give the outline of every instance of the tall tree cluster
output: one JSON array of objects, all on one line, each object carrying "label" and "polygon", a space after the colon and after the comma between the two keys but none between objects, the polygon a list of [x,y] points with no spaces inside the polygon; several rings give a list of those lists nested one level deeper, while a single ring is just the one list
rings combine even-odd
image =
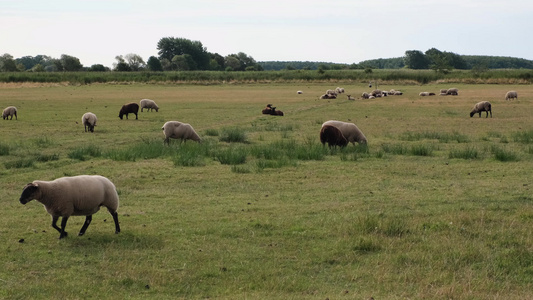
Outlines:
[{"label": "tall tree cluster", "polygon": [[418,50],[409,50],[405,52],[404,61],[405,67],[412,69],[432,69],[438,72],[447,72],[453,69],[467,69],[468,67],[466,61],[459,55],[451,52],[441,51],[435,48],[431,48],[424,53]]}]

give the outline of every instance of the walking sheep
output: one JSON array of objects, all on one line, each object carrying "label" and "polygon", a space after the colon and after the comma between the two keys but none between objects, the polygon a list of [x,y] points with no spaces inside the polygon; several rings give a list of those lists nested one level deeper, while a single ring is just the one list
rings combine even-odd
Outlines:
[{"label": "walking sheep", "polygon": [[518,99],[517,92],[515,91],[508,91],[505,96],[505,100],[512,100],[513,98]]},{"label": "walking sheep", "polygon": [[90,112],[86,112],[82,117],[82,124],[84,125],[85,131],[86,132],[87,132],[87,128],[90,132],[94,132],[94,128],[96,125],[97,119],[96,115]]},{"label": "walking sheep", "polygon": [[340,130],[336,127],[331,125],[325,125],[321,128],[319,136],[321,142],[324,146],[326,142],[330,148],[332,147],[341,146],[339,147],[344,147],[348,144],[348,140],[344,137]]},{"label": "walking sheep", "polygon": [[[92,221],[92,215],[98,211],[101,206],[105,206],[113,218],[115,225],[115,233],[119,234],[120,230],[117,211],[119,204],[119,198],[114,184],[108,179],[102,176],[96,175],[81,175],[79,176],[59,178],[52,181],[43,181],[37,180],[26,185],[23,190],[19,200],[21,204],[25,204],[34,199],[40,202],[44,205],[46,210],[52,217],[52,227],[60,233],[59,240],[68,235],[65,229],[68,220],[70,216],[86,216],[86,219],[79,233],[79,236],[83,235]],[[59,217],[62,217],[61,228],[56,225]]]},{"label": "walking sheep", "polygon": [[165,137],[164,143],[169,144],[170,138],[179,139],[182,141],[193,140],[200,143],[201,139],[190,124],[177,121],[168,121],[163,125],[162,129],[164,133]]},{"label": "walking sheep", "polygon": [[155,102],[155,101],[148,99],[141,99],[140,102],[141,111],[142,113],[144,108],[148,109],[146,110],[148,111],[153,110],[155,109],[157,113],[159,108],[158,106]]},{"label": "walking sheep", "polygon": [[339,129],[344,137],[355,146],[355,142],[362,144],[367,144],[367,140],[365,136],[359,128],[354,124],[341,121],[334,120],[330,120],[323,123],[322,127],[329,125],[333,126]]},{"label": "walking sheep", "polygon": [[10,107],[6,107],[3,111],[2,116],[4,120],[7,120],[10,115],[11,119],[10,119],[11,121],[14,115],[17,121],[18,120],[17,113],[17,108],[13,106],[8,106]]},{"label": "walking sheep", "polygon": [[131,113],[135,114],[136,118],[137,119],[138,119],[138,115],[139,105],[135,103],[130,103],[123,105],[119,113],[119,117],[122,121],[124,114],[128,120],[128,114]]},{"label": "walking sheep", "polygon": [[473,117],[474,114],[479,113],[479,117],[481,117],[481,112],[485,111],[486,113],[486,119],[488,116],[490,111],[490,114],[492,119],[491,103],[487,101],[481,101],[483,102],[478,102],[470,113],[470,117]]}]

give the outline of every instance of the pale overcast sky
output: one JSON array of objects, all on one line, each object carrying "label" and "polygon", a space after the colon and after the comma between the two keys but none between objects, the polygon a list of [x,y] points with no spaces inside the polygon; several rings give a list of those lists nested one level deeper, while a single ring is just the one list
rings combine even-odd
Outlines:
[{"label": "pale overcast sky", "polygon": [[8,53],[15,57],[45,55],[58,59],[63,53],[77,57],[84,66],[102,64],[112,68],[116,55],[139,54],[146,62],[150,56],[158,56],[157,43],[163,37],[183,38],[201,42],[207,51],[224,56],[242,51],[257,61],[312,61],[346,63],[357,63],[370,59],[400,57],[408,50],[426,50],[434,48],[463,55],[489,55],[515,57],[533,60],[533,0],[366,0],[270,0],[266,1],[240,0],[154,0],[150,1],[128,0],[0,0],[0,55]]}]

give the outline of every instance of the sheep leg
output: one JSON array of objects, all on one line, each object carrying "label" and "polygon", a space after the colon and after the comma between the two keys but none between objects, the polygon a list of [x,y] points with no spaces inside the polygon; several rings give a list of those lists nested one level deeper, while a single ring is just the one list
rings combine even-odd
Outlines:
[{"label": "sheep leg", "polygon": [[61,228],[59,228],[56,224],[59,218],[58,216],[54,216],[52,222],[52,227],[59,231],[60,232],[60,236],[59,239],[63,239],[62,238],[67,236],[68,234],[65,230],[66,225],[69,217],[67,216],[62,217]]},{"label": "sheep leg", "polygon": [[120,233],[120,227],[118,219],[118,214],[115,210],[115,212],[111,212],[110,210],[110,212],[113,218],[115,225],[116,230],[115,233],[116,234]]},{"label": "sheep leg", "polygon": [[88,215],[87,217],[86,215],[86,219],[83,226],[82,227],[78,235],[81,236],[85,234],[85,232],[90,224],[92,220],[92,215]]},{"label": "sheep leg", "polygon": [[138,115],[139,114],[135,113],[136,119],[138,119]]}]

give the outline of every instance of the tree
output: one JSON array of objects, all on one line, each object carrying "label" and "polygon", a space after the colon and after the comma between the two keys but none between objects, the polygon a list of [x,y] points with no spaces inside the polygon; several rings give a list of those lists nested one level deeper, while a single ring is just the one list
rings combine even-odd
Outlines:
[{"label": "tree", "polygon": [[406,67],[412,69],[428,69],[429,65],[429,60],[425,55],[425,54],[418,50],[409,50],[405,52],[404,62]]},{"label": "tree", "polygon": [[127,63],[122,55],[119,55],[114,58],[117,60],[117,63],[114,63],[114,71],[124,72],[128,72],[132,70],[131,69],[128,63]]},{"label": "tree", "polygon": [[78,58],[64,54],[62,54],[60,60],[59,60],[62,67],[62,70],[67,71],[80,71],[83,67]]},{"label": "tree", "polygon": [[109,70],[104,66],[101,64],[93,64],[89,69],[89,71],[96,72],[105,72]]},{"label": "tree", "polygon": [[142,58],[142,57],[136,54],[130,53],[131,54],[126,54],[124,58],[127,63],[132,71],[138,71],[144,69],[146,66],[146,64]]},{"label": "tree", "polygon": [[192,41],[187,39],[181,38],[167,37],[159,40],[157,47],[160,60],[166,59],[170,62],[177,55],[183,55],[187,54],[191,57],[194,62],[194,66],[189,65],[190,68],[195,67],[190,70],[200,69],[198,70],[209,70],[211,57],[200,41]]},{"label": "tree", "polygon": [[147,66],[148,70],[153,71],[163,71],[163,68],[160,60],[154,56],[150,56],[147,62]]},{"label": "tree", "polygon": [[240,69],[241,65],[239,59],[234,56],[229,55],[225,57],[225,60],[224,65],[226,66],[226,70],[236,71]]},{"label": "tree", "polygon": [[13,56],[7,53],[3,54],[5,55],[0,56],[0,71],[5,72],[14,72],[19,70],[17,67],[15,60],[14,61]]}]

